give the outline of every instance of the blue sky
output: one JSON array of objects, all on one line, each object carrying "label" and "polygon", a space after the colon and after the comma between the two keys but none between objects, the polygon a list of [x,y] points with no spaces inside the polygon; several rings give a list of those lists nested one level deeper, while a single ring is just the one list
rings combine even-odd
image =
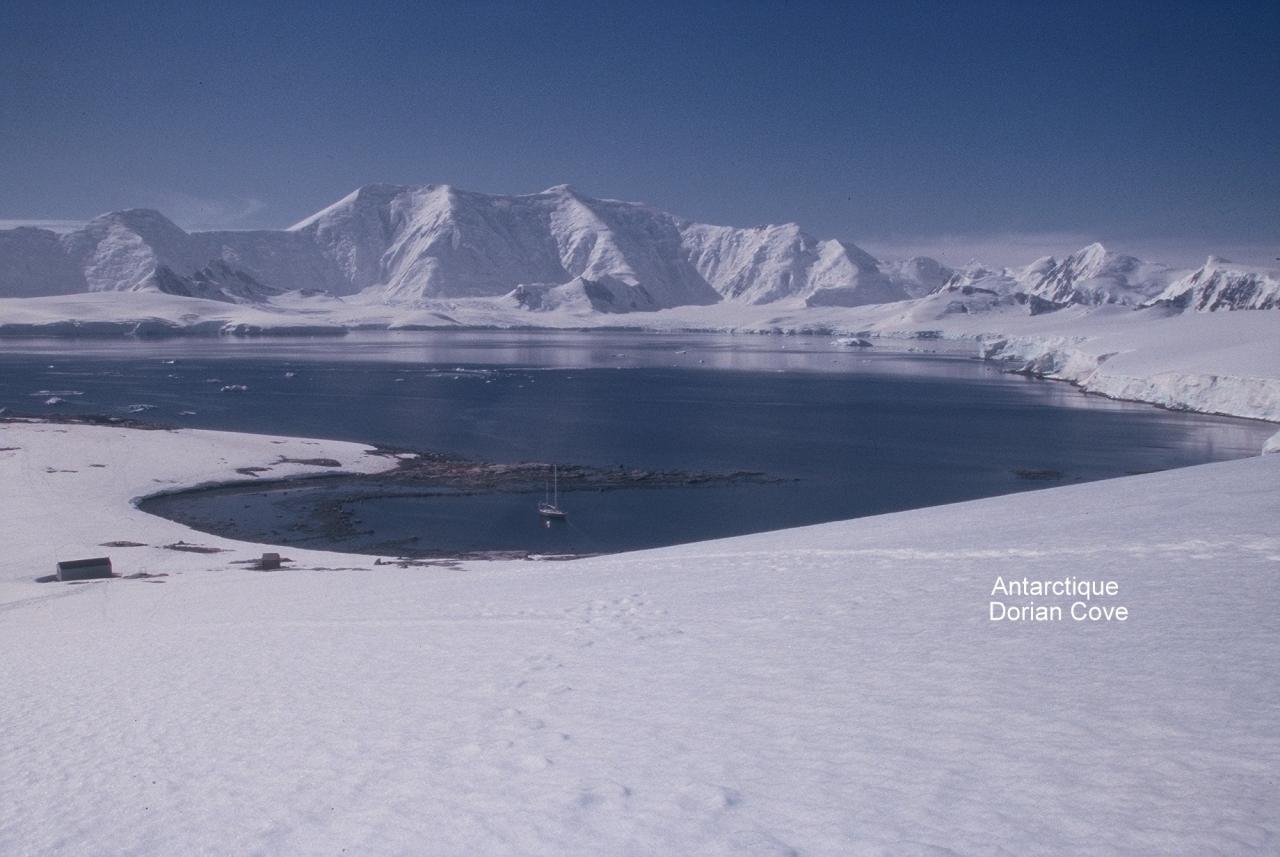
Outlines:
[{"label": "blue sky", "polygon": [[1197,256],[1209,250],[1274,258],[1280,249],[1280,3],[645,3],[415,3],[71,4],[8,2],[0,13],[0,219],[80,220],[116,207],[155,206],[186,227],[285,226],[367,182],[448,183],[480,191],[524,194],[566,181],[592,195],[641,200],[695,219],[739,225],[795,220],[820,237],[842,237],[874,248],[951,246],[1013,252],[1023,262],[1045,246],[1101,239],[1124,247]]}]

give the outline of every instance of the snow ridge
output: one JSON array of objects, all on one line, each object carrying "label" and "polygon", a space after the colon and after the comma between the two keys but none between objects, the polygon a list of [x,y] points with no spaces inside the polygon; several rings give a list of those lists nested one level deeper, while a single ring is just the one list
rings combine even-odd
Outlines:
[{"label": "snow ridge", "polygon": [[[34,296],[94,291],[153,289],[231,300],[261,300],[283,291],[316,290],[378,302],[417,304],[437,299],[498,298],[533,310],[572,305],[584,311],[615,312],[730,302],[752,304],[789,300],[846,306],[905,299],[909,293],[868,254],[850,243],[817,240],[793,224],[746,229],[695,224],[643,204],[587,197],[566,184],[523,196],[489,195],[441,186],[367,185],[284,231],[186,233],[156,211],[136,210],[110,213],[65,236],[32,229],[0,231],[0,295]],[[210,278],[257,284],[261,288],[211,289]],[[940,267],[932,260],[923,260],[922,271]]]},{"label": "snow ridge", "polygon": [[1200,311],[1211,311],[1223,309],[1280,309],[1280,278],[1267,273],[1241,269],[1222,259],[1210,257],[1202,267],[1169,285],[1156,299],[1179,309],[1190,308]]},{"label": "snow ridge", "polygon": [[1114,303],[1138,305],[1154,297],[1164,290],[1171,278],[1169,269],[1163,265],[1144,262],[1132,256],[1111,252],[1099,243],[1094,243],[1059,261],[1053,257],[1045,257],[1032,263],[1013,277],[1027,293],[1061,304],[1091,304]]},{"label": "snow ridge", "polygon": [[694,223],[644,204],[590,197],[565,184],[527,195],[495,195],[466,191],[445,184],[414,186],[371,183],[285,230],[186,232],[153,209],[133,209],[103,214],[81,229],[62,235],[32,227],[0,231],[0,296],[31,297],[101,291],[154,290],[238,302],[263,302],[287,291],[322,291],[341,297],[360,295],[361,302],[419,306],[435,301],[485,299],[531,311],[565,309],[576,314],[629,312],[718,304],[848,307],[897,302],[970,285],[1002,296],[1023,293],[1022,303],[1041,308],[1074,304],[1142,306],[1155,301],[1177,310],[1264,309],[1280,307],[1280,280],[1270,274],[1233,268],[1217,259],[1181,278],[1171,269],[1092,244],[1062,259],[1047,256],[1021,269],[990,270],[974,263],[956,272],[925,256],[883,263],[848,241],[816,239],[793,223],[745,228]]}]

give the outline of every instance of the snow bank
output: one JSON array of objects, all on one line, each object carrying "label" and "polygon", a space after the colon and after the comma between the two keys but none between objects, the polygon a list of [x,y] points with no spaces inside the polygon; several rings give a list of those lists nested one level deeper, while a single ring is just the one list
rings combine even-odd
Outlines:
[{"label": "snow bank", "polygon": [[1053,340],[1000,339],[983,345],[982,355],[984,359],[1014,362],[1021,371],[1052,379],[1071,381],[1087,391],[1116,399],[1146,402],[1172,409],[1239,416],[1280,422],[1280,379],[1227,376],[1193,373],[1163,372],[1148,376],[1136,376],[1116,373],[1104,366],[1111,355],[1092,353],[1084,347],[1069,345]]},{"label": "snow bank", "polygon": [[[369,570],[368,558],[305,554],[300,566],[360,570],[253,572],[228,564],[251,550],[209,556],[143,548],[110,550],[123,566],[171,576],[79,584],[10,583],[0,614],[0,853],[524,854],[883,855],[963,854],[1268,855],[1280,839],[1280,683],[1277,679],[1280,456],[1263,457],[782,532],[567,563],[504,563]],[[317,453],[372,467],[360,446],[198,432],[146,432],[62,426],[6,425],[0,431],[5,492],[3,578],[42,573],[54,555],[98,553],[107,537],[157,543],[192,534],[139,513],[126,500],[158,486],[198,483],[240,466]],[[1071,577],[1116,581],[1127,621],[990,622],[994,581]]]},{"label": "snow bank", "polygon": [[1146,402],[1173,409],[1223,414],[1280,422],[1280,327],[1266,313],[1234,313],[1229,323],[1224,316],[1196,315],[1147,320],[1147,324],[1120,329],[1114,325],[1075,335],[988,337],[980,344],[982,358],[1009,362],[1015,370],[1075,383],[1085,390],[1114,398]]},{"label": "snow bank", "polygon": [[167,336],[274,335],[339,336],[348,333],[348,328],[325,317],[319,310],[328,310],[340,303],[329,299],[310,299],[294,294],[282,296],[280,306],[240,306],[218,301],[152,292],[123,293],[99,292],[40,298],[0,300],[0,337],[163,337]]}]

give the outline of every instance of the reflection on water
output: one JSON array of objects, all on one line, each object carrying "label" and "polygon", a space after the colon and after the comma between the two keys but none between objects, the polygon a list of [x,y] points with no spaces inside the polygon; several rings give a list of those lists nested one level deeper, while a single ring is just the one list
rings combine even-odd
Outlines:
[{"label": "reflection on water", "polygon": [[[777,484],[563,493],[569,526],[544,528],[529,494],[412,497],[392,496],[355,502],[336,483],[247,496],[212,495],[174,500],[166,512],[250,538],[377,550],[398,546],[407,552],[501,549],[556,553],[618,550],[803,524],[1255,454],[1274,427],[1247,421],[1189,415],[1086,396],[1068,385],[1000,374],[993,366],[958,356],[928,356],[843,348],[819,337],[550,333],[415,333],[314,340],[6,343],[0,355],[0,406],[14,413],[107,413],[186,426],[353,440],[494,461],[540,461],[692,471],[760,471],[783,480]],[[358,536],[307,526],[315,508],[344,509]],[[1018,478],[1019,469],[1061,473],[1045,482]]]},{"label": "reflection on water", "polygon": [[[292,337],[235,339],[203,338],[152,340],[96,340],[30,339],[0,340],[0,353],[50,361],[68,357],[162,360],[180,355],[184,359],[215,361],[253,359],[268,361],[312,363],[333,360],[435,366],[456,365],[572,369],[599,368],[698,368],[761,371],[842,372],[885,355],[885,348],[861,349],[835,345],[831,337],[815,336],[638,333],[634,332],[480,331],[443,331],[354,333],[341,339]],[[932,340],[917,345],[971,357],[977,349],[971,345]],[[924,363],[896,362],[883,370],[895,374],[938,374]]]}]

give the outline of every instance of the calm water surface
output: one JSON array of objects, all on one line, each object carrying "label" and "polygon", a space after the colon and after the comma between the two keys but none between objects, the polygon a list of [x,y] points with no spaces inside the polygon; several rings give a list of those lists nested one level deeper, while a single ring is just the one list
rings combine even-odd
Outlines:
[{"label": "calm water surface", "polygon": [[[493,550],[571,553],[624,550],[799,525],[1256,454],[1273,427],[1249,421],[1181,414],[1084,395],[1068,385],[1000,374],[993,366],[962,357],[844,349],[820,337],[485,332],[382,334],[318,340],[3,343],[0,353],[0,407],[22,414],[112,414],[175,425],[351,440],[499,462],[534,461],[684,471],[759,471],[777,482],[563,493],[569,522],[547,528],[533,510],[540,493],[463,494],[390,486],[375,500],[339,481],[246,494],[238,490],[178,496],[148,507],[198,526],[247,538],[384,553],[425,554]],[[342,529],[317,523],[317,508],[345,512]],[[1018,470],[1057,471],[1049,480],[1027,480]]]}]

